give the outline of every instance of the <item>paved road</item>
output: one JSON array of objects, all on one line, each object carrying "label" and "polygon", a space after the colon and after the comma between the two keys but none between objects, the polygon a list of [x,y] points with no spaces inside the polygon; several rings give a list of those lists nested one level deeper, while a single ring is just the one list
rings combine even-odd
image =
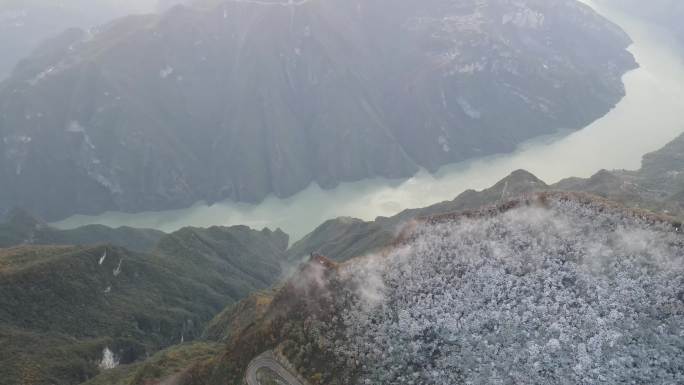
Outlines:
[{"label": "paved road", "polygon": [[259,369],[269,369],[285,380],[288,385],[307,385],[302,382],[288,370],[281,365],[276,359],[272,351],[269,351],[264,353],[252,360],[248,366],[245,377],[248,385],[261,385],[257,379],[257,373]]}]

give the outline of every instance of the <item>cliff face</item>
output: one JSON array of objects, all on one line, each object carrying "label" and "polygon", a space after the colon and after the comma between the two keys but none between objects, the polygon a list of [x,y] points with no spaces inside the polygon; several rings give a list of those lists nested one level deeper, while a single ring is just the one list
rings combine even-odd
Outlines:
[{"label": "cliff face", "polygon": [[568,0],[416,1],[364,1],[321,0],[289,3],[238,1],[214,2],[203,8],[175,7],[160,15],[128,17],[88,33],[72,30],[51,41],[20,65],[10,79],[0,85],[0,210],[21,206],[51,221],[77,213],[99,213],[105,210],[136,211],[184,207],[201,200],[259,201],[271,193],[283,198],[315,182],[324,187],[375,176],[394,178],[410,176],[420,166],[432,170],[446,163],[509,150],[525,139],[567,128],[579,128],[605,114],[624,94],[620,76],[636,64],[626,49],[631,41],[620,29],[577,2]]}]

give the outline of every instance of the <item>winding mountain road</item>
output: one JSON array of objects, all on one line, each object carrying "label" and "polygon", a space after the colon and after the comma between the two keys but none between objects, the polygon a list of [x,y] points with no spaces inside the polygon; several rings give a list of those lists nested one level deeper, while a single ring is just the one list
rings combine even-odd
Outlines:
[{"label": "winding mountain road", "polygon": [[272,371],[282,378],[286,383],[288,385],[307,385],[300,380],[277,361],[272,351],[268,351],[252,360],[248,366],[245,376],[246,381],[248,385],[261,385],[257,378],[257,374],[260,369],[268,369]]}]

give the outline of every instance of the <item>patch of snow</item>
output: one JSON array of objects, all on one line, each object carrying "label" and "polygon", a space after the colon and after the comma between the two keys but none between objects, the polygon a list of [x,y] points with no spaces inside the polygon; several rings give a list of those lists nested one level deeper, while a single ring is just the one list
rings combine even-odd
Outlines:
[{"label": "patch of snow", "polygon": [[443,152],[447,153],[451,151],[448,140],[445,136],[441,135],[438,138],[438,142],[442,148]]},{"label": "patch of snow", "polygon": [[545,19],[545,15],[541,13],[528,8],[524,8],[513,13],[505,14],[502,18],[502,25],[512,24],[520,28],[535,29],[539,29],[544,25]]},{"label": "patch of snow", "polygon": [[99,260],[99,265],[102,265],[103,264],[107,257],[107,250],[105,250],[103,254]]},{"label": "patch of snow", "polygon": [[472,106],[469,102],[469,101],[462,97],[458,97],[458,103],[461,108],[466,115],[472,119],[476,120],[481,118],[482,114],[481,112]]},{"label": "patch of snow", "polygon": [[120,260],[117,267],[113,270],[113,276],[116,277],[121,274],[122,259],[120,259]]},{"label": "patch of snow", "polygon": [[28,81],[29,85],[34,86],[38,84],[38,83],[46,78],[52,73],[55,71],[55,68],[56,67],[52,66],[39,73],[33,78],[29,80]]},{"label": "patch of snow", "polygon": [[174,73],[174,68],[170,66],[166,66],[166,67],[160,70],[159,73],[160,78],[165,79]]},{"label": "patch of snow", "polygon": [[455,64],[446,74],[451,76],[459,74],[464,74],[473,75],[473,74],[485,71],[486,67],[486,63],[479,61],[477,62],[473,62],[462,64]]},{"label": "patch of snow", "polygon": [[82,134],[85,143],[91,150],[95,150],[95,146],[87,133],[86,128],[82,126],[79,122],[74,120],[69,123],[66,129],[66,132],[71,133],[78,133]]},{"label": "patch of snow", "polygon": [[66,129],[66,132],[75,133],[83,133],[85,132],[85,128],[77,121],[71,121],[68,125]]}]

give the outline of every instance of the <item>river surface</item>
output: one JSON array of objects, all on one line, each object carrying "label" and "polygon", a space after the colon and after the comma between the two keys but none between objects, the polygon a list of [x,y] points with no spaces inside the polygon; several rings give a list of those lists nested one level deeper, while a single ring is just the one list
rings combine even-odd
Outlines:
[{"label": "river surface", "polygon": [[454,198],[466,189],[482,189],[492,185],[516,169],[526,169],[550,184],[570,176],[587,177],[602,169],[639,169],[642,155],[662,147],[684,131],[684,66],[665,33],[624,14],[586,0],[585,2],[609,19],[620,25],[635,41],[630,48],[641,67],[625,75],[626,97],[607,115],[582,130],[564,136],[540,138],[523,144],[513,153],[482,158],[446,166],[433,175],[423,171],[408,180],[395,181],[375,179],[343,184],[332,190],[323,190],[315,184],[290,198],[282,199],[271,197],[257,205],[228,202],[219,203],[212,206],[200,203],[188,209],[130,214],[110,212],[97,216],[75,216],[55,224],[61,228],[72,228],[88,224],[102,224],[114,227],[123,226],[154,228],[169,232],[187,226],[237,225],[242,224],[255,228],[280,228],[289,234],[294,242],[328,219],[343,216],[350,216],[368,220],[381,216],[391,216],[407,208],[422,207]]}]

